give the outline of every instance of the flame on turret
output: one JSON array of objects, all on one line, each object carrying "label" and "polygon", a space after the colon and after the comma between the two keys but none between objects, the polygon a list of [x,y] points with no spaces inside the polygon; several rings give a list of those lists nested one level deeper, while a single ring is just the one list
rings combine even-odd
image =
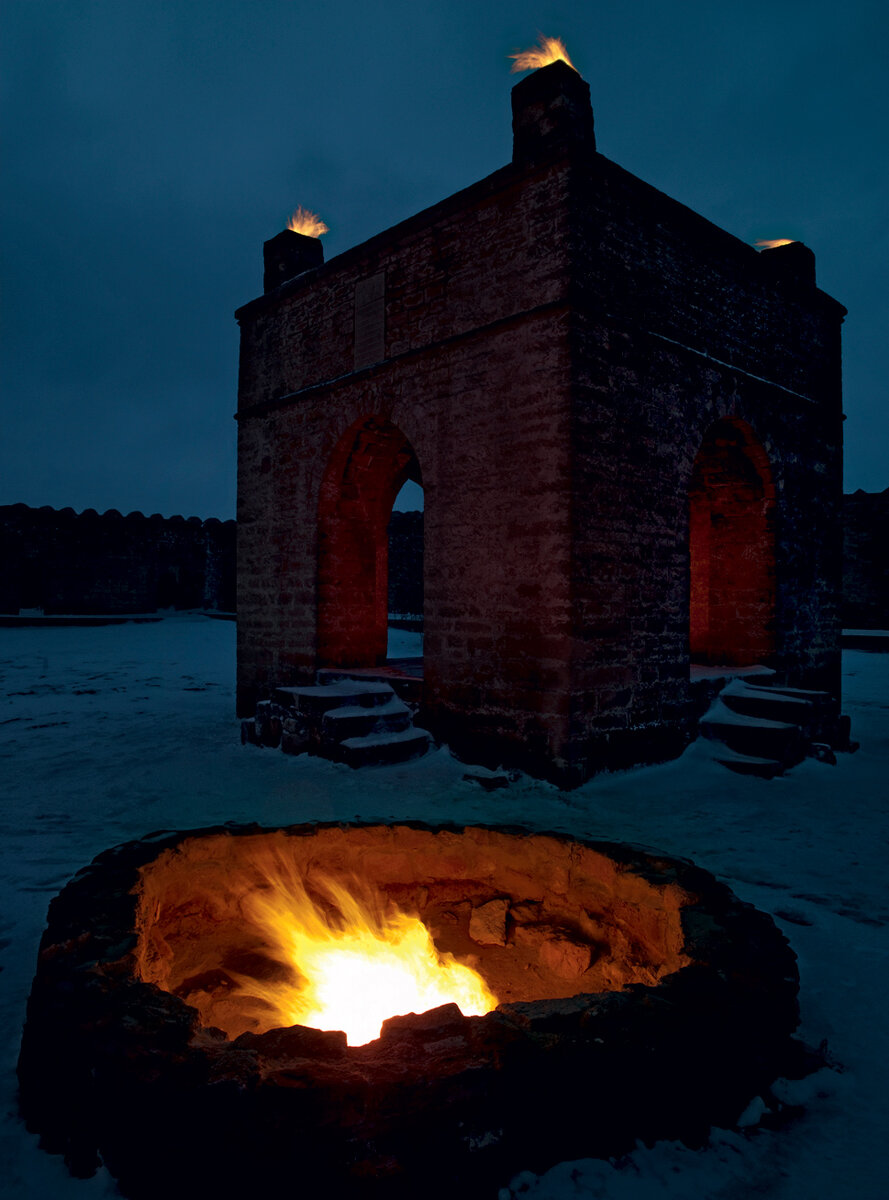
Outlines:
[{"label": "flame on turret", "polygon": [[329,231],[329,227],[315,214],[300,205],[294,212],[288,224],[289,230],[311,237],[318,237]]},{"label": "flame on turret", "polygon": [[560,60],[566,62],[572,69],[576,70],[568,55],[564,43],[558,38],[547,37],[541,34],[538,38],[538,48],[521,51],[508,55],[514,60],[511,71],[515,73],[527,70],[534,70]]},{"label": "flame on turret", "polygon": [[786,245],[792,244],[796,239],[788,239],[776,239],[772,240],[762,239],[755,242],[756,248],[760,250],[765,249],[771,249]]}]

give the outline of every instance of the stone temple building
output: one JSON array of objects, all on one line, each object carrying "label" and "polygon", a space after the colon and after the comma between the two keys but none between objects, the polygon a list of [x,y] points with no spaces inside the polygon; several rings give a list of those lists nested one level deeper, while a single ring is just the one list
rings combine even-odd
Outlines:
[{"label": "stone temple building", "polygon": [[245,716],[277,686],[312,682],[320,668],[373,669],[386,662],[386,530],[394,498],[408,478],[424,487],[424,651],[421,723],[456,749],[491,763],[511,763],[571,785],[605,768],[679,754],[697,728],[693,664],[770,666],[782,683],[839,694],[842,471],[840,331],[845,309],[816,286],[813,252],[797,242],[758,252],[597,153],[588,84],[558,61],[519,81],[512,93],[514,152],[511,164],[325,264],[319,240],[287,231],[265,244],[265,293],[239,310],[238,705]]}]

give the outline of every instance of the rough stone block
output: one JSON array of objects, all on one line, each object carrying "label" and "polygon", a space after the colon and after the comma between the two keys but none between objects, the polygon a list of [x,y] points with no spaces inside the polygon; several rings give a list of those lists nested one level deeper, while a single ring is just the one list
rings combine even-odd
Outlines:
[{"label": "rough stone block", "polygon": [[498,898],[472,909],[469,924],[469,936],[480,945],[498,945],[502,946],[506,944],[506,922],[510,901],[506,898]]}]

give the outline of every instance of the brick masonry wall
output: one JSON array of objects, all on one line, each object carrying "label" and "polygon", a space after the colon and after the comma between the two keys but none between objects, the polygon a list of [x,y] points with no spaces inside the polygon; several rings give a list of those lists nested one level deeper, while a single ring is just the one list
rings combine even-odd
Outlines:
[{"label": "brick masonry wall", "polygon": [[[551,132],[536,141],[520,113],[521,142],[513,165],[240,309],[242,344],[239,402],[239,709],[245,714],[274,685],[311,678],[318,663],[318,516],[321,480],[338,447],[366,422],[390,423],[411,443],[425,492],[425,716],[434,731],[480,758],[508,759],[571,783],[602,767],[676,754],[689,738],[689,492],[695,458],[717,421],[732,421],[768,463],[771,480],[767,564],[775,611],[762,645],[774,646],[771,665],[795,683],[838,691],[841,487],[840,328],[844,309],[815,288],[805,247],[760,254],[592,151],[592,115],[570,145]],[[571,106],[545,105],[546,120],[573,120],[583,104],[574,79]],[[358,511],[367,499],[353,479],[342,502]],[[561,84],[547,67],[525,94]]]},{"label": "brick masonry wall", "polygon": [[235,610],[235,522],[212,519],[152,516],[134,512],[125,517],[114,509],[100,515],[90,508],[77,515],[73,509],[33,508],[22,504],[0,507],[0,556],[4,565],[0,581],[0,612],[16,614],[22,608],[42,608],[46,614],[100,614],[152,612],[160,608]]},{"label": "brick masonry wall", "polygon": [[[889,524],[889,488],[880,493],[867,493],[862,490],[843,496],[844,532],[843,584],[842,616],[844,628],[889,628],[889,540],[885,534]],[[390,610],[394,612],[422,613],[423,514],[419,512],[393,513],[390,547]]]},{"label": "brick masonry wall", "polygon": [[889,519],[889,487],[880,493],[866,493],[862,489],[844,497],[843,622],[845,628],[889,629]]},{"label": "brick masonry wall", "polygon": [[[416,455],[425,495],[425,670],[428,713],[441,729],[471,724],[477,736],[490,731],[546,748],[552,735],[553,674],[567,663],[568,580],[558,566],[567,563],[567,432],[569,372],[564,304],[567,293],[564,202],[553,204],[565,168],[536,173],[508,169],[241,311],[242,351],[239,434],[239,708],[249,713],[257,697],[274,684],[312,676],[317,662],[317,513],[322,474],[340,440],[365,417],[391,422],[406,436]],[[384,272],[386,277],[385,362],[353,371],[355,285]],[[551,642],[530,647],[529,634]],[[301,394],[276,400],[301,385]]]},{"label": "brick masonry wall", "polygon": [[709,430],[721,419],[742,422],[765,452],[775,484],[774,653],[768,663],[799,685],[839,690],[839,565],[842,439],[839,376],[839,331],[844,309],[811,285],[778,277],[755,251],[597,155],[577,168],[573,191],[576,216],[574,325],[573,496],[574,664],[572,674],[572,739],[567,754],[581,776],[600,763],[617,764],[681,749],[688,734],[689,603],[689,492],[693,465]]}]

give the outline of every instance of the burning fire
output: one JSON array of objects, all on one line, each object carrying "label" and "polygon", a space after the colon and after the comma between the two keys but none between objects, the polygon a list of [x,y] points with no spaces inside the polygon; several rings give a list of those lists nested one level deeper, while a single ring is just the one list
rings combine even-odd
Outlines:
[{"label": "burning fire", "polygon": [[315,214],[299,205],[291,217],[287,227],[292,231],[311,237],[318,237],[329,231],[329,227]]},{"label": "burning fire", "polygon": [[568,55],[565,45],[560,39],[548,37],[541,34],[538,38],[539,48],[518,52],[508,56],[514,60],[511,70],[513,73],[541,68],[559,60],[566,62],[572,69],[576,70]]},{"label": "burning fire", "polygon": [[350,891],[329,877],[311,878],[312,897],[294,871],[280,861],[274,873],[267,873],[268,888],[252,895],[247,905],[249,918],[261,929],[273,953],[298,972],[298,983],[237,978],[242,991],[264,1002],[273,1011],[272,1027],[298,1024],[325,1030],[345,1030],[349,1045],[362,1045],[379,1037],[382,1022],[390,1016],[420,1013],[447,1003],[456,1003],[465,1016],[485,1014],[499,1003],[476,971],[437,951],[428,930],[419,919],[389,907],[385,898],[354,882]]},{"label": "burning fire", "polygon": [[794,243],[794,239],[788,239],[763,240],[757,240],[755,243],[756,248],[761,250],[774,248]]}]

